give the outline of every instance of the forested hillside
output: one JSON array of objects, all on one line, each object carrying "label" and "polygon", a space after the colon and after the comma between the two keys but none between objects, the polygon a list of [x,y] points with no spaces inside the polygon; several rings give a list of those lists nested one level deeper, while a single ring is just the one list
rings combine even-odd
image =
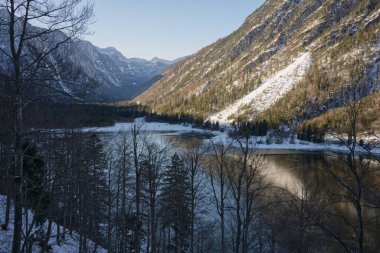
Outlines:
[{"label": "forested hillside", "polygon": [[368,0],[338,0],[272,1],[268,0],[261,7],[248,17],[242,26],[232,34],[201,50],[186,60],[168,69],[162,79],[146,92],[133,101],[151,106],[153,110],[161,112],[194,114],[217,121],[228,122],[235,120],[253,120],[257,115],[275,124],[315,117],[332,108],[340,107],[343,102],[340,94],[346,90],[349,85],[359,82],[366,86],[366,92],[361,95],[365,96],[378,92],[379,88],[380,6],[378,1]]}]

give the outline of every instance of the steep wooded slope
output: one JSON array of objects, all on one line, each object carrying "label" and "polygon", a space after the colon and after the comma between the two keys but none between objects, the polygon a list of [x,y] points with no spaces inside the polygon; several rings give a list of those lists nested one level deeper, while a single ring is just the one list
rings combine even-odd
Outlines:
[{"label": "steep wooded slope", "polygon": [[[283,108],[292,113],[286,120],[291,119],[296,113],[299,118],[321,113],[328,107],[340,106],[331,102],[336,100],[336,92],[349,82],[350,73],[354,65],[359,65],[365,75],[372,92],[378,90],[379,71],[380,3],[375,0],[268,0],[261,7],[251,14],[237,31],[207,47],[183,61],[167,69],[162,79],[133,101],[151,106],[154,111],[170,113],[185,113],[225,122],[237,119],[251,119],[259,115],[264,115],[270,110],[279,114]],[[300,92],[305,96],[288,103],[289,97],[298,96]],[[298,62],[300,71],[289,71]],[[305,61],[299,61],[307,56]],[[275,108],[278,104],[282,108]],[[262,86],[261,91],[256,89]]]}]

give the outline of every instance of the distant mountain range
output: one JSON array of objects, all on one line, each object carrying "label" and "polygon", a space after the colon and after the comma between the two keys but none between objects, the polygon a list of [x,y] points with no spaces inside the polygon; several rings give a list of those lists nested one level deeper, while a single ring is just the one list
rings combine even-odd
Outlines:
[{"label": "distant mountain range", "polygon": [[355,70],[358,79],[361,75],[368,92],[362,96],[377,94],[380,87],[380,0],[267,0],[264,4],[249,16],[240,28],[228,36],[202,49],[197,53],[168,68],[161,79],[145,92],[133,100],[138,103],[150,106],[154,111],[175,114],[189,114],[224,123],[240,120],[266,119],[272,122],[289,122],[317,117],[329,110],[342,106],[341,93],[349,83],[355,81]]},{"label": "distant mountain range", "polygon": [[[157,58],[149,60],[134,58],[127,58],[121,54],[118,50],[112,47],[106,48],[99,48],[87,41],[81,40],[76,40],[70,42],[69,49],[70,53],[68,55],[68,50],[61,48],[54,53],[50,58],[46,60],[46,64],[54,67],[48,70],[59,73],[64,69],[69,69],[79,75],[72,84],[66,84],[60,81],[53,84],[55,91],[69,93],[81,90],[80,86],[92,88],[85,91],[84,101],[108,102],[130,100],[148,88],[152,84],[152,80],[157,80],[161,71],[170,65],[175,63],[179,60],[170,61]],[[0,33],[1,37],[0,48],[6,52],[10,51],[6,26],[1,26]],[[7,74],[9,65],[9,59],[0,50],[0,72]],[[0,12],[0,18],[3,23],[7,23],[9,19],[7,11],[3,9]],[[46,41],[36,41],[35,43],[42,47],[48,46]],[[54,35],[58,40],[66,35],[57,31]],[[32,30],[40,28],[29,25],[28,29]],[[52,45],[55,38],[49,38]],[[57,75],[56,79],[62,78]]]},{"label": "distant mountain range", "polygon": [[89,98],[96,101],[119,101],[128,100],[133,98],[151,86],[150,80],[156,78],[163,69],[178,61],[170,61],[157,58],[150,60],[135,58],[127,58],[121,54],[118,50],[112,47],[104,48],[99,48],[87,41],[77,41],[74,45],[76,53],[69,56],[71,64],[80,68],[84,74],[94,79],[99,84],[92,93]]}]

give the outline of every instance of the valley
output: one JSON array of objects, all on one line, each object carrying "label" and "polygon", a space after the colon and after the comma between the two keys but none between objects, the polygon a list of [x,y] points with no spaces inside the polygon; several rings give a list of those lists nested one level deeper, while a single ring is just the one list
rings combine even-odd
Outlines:
[{"label": "valley", "polygon": [[[223,0],[207,3],[200,1],[147,3],[139,1],[126,3],[120,0],[105,4],[94,0],[56,0],[36,1],[0,0],[0,253],[70,252],[75,253],[320,253],[376,253],[380,251],[380,41],[380,1],[373,0],[262,0],[235,31],[221,29],[226,25],[237,21],[233,18],[248,2],[235,1],[233,7]],[[190,48],[212,34],[218,35],[220,28],[224,36],[190,54]],[[100,33],[91,38],[93,23]],[[125,57],[142,54],[142,58]]]}]

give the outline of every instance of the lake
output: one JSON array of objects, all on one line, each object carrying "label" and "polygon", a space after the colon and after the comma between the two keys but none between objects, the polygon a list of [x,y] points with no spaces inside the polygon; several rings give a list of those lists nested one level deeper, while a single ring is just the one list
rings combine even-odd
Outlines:
[{"label": "lake", "polygon": [[[257,154],[263,157],[264,163],[264,175],[267,180],[276,187],[284,188],[297,195],[302,199],[302,194],[306,187],[308,188],[308,198],[324,198],[327,190],[337,190],[337,183],[331,177],[327,170],[337,171],[341,171],[346,169],[341,153],[332,152],[332,150],[338,151],[342,151],[341,147],[334,147],[308,143],[305,144],[297,143],[293,145],[287,143],[270,145],[262,144],[257,149]],[[195,144],[199,146],[207,145],[211,142],[224,144],[229,141],[227,133],[214,131],[205,131],[201,129],[194,129],[190,126],[178,125],[172,125],[164,123],[148,123],[138,122],[142,126],[141,130],[153,140],[160,143],[167,142],[176,151],[182,151],[189,148]],[[376,238],[380,233],[380,209],[364,207],[362,211],[364,220],[366,237],[371,238]],[[112,127],[90,129],[98,133],[105,140],[115,137],[116,133],[123,132],[127,132],[133,125],[133,123],[119,123]],[[332,216],[342,212],[348,220],[354,217],[355,210],[352,204],[342,202],[335,205],[331,211]],[[373,184],[378,184],[380,181],[380,176],[379,172],[373,172],[367,182]],[[255,146],[253,140],[251,144],[252,148]],[[346,231],[348,234],[353,232]],[[343,221],[337,221],[338,224]]]}]

